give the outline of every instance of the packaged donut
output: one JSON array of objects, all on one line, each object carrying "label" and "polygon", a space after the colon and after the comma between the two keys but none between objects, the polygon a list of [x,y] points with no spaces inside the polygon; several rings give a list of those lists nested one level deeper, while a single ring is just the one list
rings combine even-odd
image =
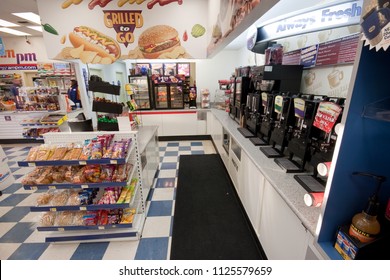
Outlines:
[{"label": "packaged donut", "polygon": [[40,226],[44,227],[53,226],[56,218],[56,212],[45,212],[40,219]]},{"label": "packaged donut", "polygon": [[39,146],[34,146],[36,147],[33,147],[30,149],[26,159],[26,161],[35,161],[36,159],[39,148]]},{"label": "packaged donut", "polygon": [[55,148],[53,153],[49,159],[50,160],[62,160],[65,156],[66,152],[68,151],[68,147],[65,145],[60,145]]},{"label": "packaged donut", "polygon": [[63,211],[58,213],[56,217],[55,222],[54,224],[57,226],[68,226],[73,225],[73,221],[74,213],[73,211]]}]

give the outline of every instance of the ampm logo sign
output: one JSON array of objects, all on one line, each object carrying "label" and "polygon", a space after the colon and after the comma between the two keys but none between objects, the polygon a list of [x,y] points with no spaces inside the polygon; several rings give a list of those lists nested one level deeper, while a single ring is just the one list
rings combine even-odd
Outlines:
[{"label": "ampm logo sign", "polygon": [[36,70],[37,66],[36,61],[37,63],[36,53],[16,53],[15,50],[11,49],[12,50],[6,50],[4,51],[4,55],[0,56],[0,58],[11,59],[15,60],[16,63],[6,64],[4,63],[0,64],[0,70]]}]

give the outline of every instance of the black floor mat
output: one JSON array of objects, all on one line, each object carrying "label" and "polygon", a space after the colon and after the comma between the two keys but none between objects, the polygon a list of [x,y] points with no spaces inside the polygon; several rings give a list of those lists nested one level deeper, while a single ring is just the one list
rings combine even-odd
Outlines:
[{"label": "black floor mat", "polygon": [[260,245],[248,221],[235,192],[234,187],[219,155],[215,154],[207,155],[180,155],[179,169],[172,235],[171,254],[169,259],[176,260],[242,260],[265,259]]}]

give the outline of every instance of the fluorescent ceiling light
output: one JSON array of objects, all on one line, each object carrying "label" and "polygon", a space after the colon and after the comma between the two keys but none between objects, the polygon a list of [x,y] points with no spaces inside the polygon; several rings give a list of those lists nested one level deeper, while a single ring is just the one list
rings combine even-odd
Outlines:
[{"label": "fluorescent ceiling light", "polygon": [[30,12],[25,12],[27,13],[11,13],[16,16],[27,20],[35,23],[40,25],[41,23],[41,21],[40,16],[34,13]]},{"label": "fluorescent ceiling light", "polygon": [[34,30],[41,32],[43,32],[43,30],[42,26],[25,26],[27,27]]},{"label": "fluorescent ceiling light", "polygon": [[0,28],[0,32],[3,32],[19,36],[29,36],[27,35],[31,36],[31,34],[27,33],[12,29],[4,27],[2,28]]},{"label": "fluorescent ceiling light", "polygon": [[3,27],[15,27],[20,26],[11,22],[0,19],[0,26]]}]

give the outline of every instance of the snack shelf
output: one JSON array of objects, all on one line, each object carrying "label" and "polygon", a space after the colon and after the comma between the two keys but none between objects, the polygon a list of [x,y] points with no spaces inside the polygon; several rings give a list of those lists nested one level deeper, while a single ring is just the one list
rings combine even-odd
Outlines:
[{"label": "snack shelf", "polygon": [[[138,239],[140,236],[140,231],[132,229],[138,229],[143,227],[145,220],[145,214],[136,214],[133,220],[132,227],[113,227],[106,229],[100,228],[96,230],[92,229],[86,230],[86,234],[77,234],[73,231],[60,230],[58,231],[51,231],[51,235],[45,238],[46,243],[47,242],[94,242],[97,240],[105,241],[106,240],[127,240],[130,238],[134,238]],[[75,234],[69,235],[62,235],[67,232]],[[81,229],[76,232],[82,232]]]},{"label": "snack shelf", "polygon": [[87,211],[106,210],[119,209],[128,208],[132,204],[130,203],[118,203],[116,204],[103,204],[81,205],[74,205],[52,206],[34,206],[30,207],[30,211],[33,212],[45,212],[52,211],[50,212],[69,211]]},{"label": "snack shelf", "polygon": [[[124,187],[130,184],[131,180],[132,179],[128,179],[127,181],[118,182],[104,181],[106,182],[90,183],[91,182],[78,184],[76,183],[62,183],[40,184],[23,184],[23,188],[26,190],[38,190],[59,189],[57,190],[64,189],[80,189],[95,188],[118,187]],[[134,165],[129,172],[129,174],[128,178],[133,178],[136,169]]]},{"label": "snack shelf", "polygon": [[123,164],[127,162],[130,156],[134,149],[135,148],[133,143],[131,143],[126,158],[103,158],[99,159],[79,160],[58,160],[36,161],[18,161],[18,166],[23,167],[47,166],[58,166],[69,165],[67,166],[73,165],[71,166],[78,165],[91,165],[98,164],[96,165],[113,164]]},{"label": "snack shelf", "polygon": [[89,81],[89,90],[91,91],[105,93],[116,95],[120,95],[120,86],[114,85],[109,84],[108,82],[98,81]]},{"label": "snack shelf", "polygon": [[[38,225],[37,230],[46,233],[45,242],[75,242],[102,241],[111,240],[116,241],[120,240],[139,239],[146,218],[145,211],[145,202],[143,193],[141,163],[137,137],[138,135],[137,131],[131,132],[116,132],[113,137],[112,141],[120,141],[123,139],[131,139],[125,158],[118,158],[82,160],[23,161],[17,163],[20,166],[56,166],[79,165],[93,165],[122,164],[131,163],[133,166],[127,169],[126,176],[128,178],[126,182],[116,182],[82,183],[78,184],[70,183],[60,183],[23,185],[24,189],[37,190],[46,190],[53,191],[53,195],[70,190],[80,195],[80,201],[75,202],[80,205],[67,205],[67,203],[71,204],[76,201],[68,202],[67,199],[60,206],[58,201],[54,202],[47,201],[46,204],[31,206],[30,212],[46,212],[51,213],[58,218],[64,214],[64,211],[92,211],[100,213],[105,210],[126,209],[135,209],[135,214],[126,221],[121,223],[97,225],[83,222],[79,225],[70,223],[65,225],[60,225],[56,223],[52,225]],[[54,145],[58,145],[74,143],[80,143],[108,132],[96,132],[70,132],[47,133],[44,136],[45,144]],[[92,204],[86,204],[92,202],[84,197],[85,189],[98,189],[97,196],[93,198]],[[122,186],[121,195],[113,201],[109,193],[112,190],[104,188],[114,188]],[[123,192],[127,186],[131,186],[131,197],[127,196],[126,202],[122,202],[125,196]]]},{"label": "snack shelf", "polygon": [[60,190],[61,189],[79,189],[96,188],[117,187],[123,187],[127,185],[127,182],[103,182],[99,183],[85,183],[81,184],[69,183],[62,184],[62,183],[55,184],[23,185],[24,190],[41,190],[56,189]]}]

